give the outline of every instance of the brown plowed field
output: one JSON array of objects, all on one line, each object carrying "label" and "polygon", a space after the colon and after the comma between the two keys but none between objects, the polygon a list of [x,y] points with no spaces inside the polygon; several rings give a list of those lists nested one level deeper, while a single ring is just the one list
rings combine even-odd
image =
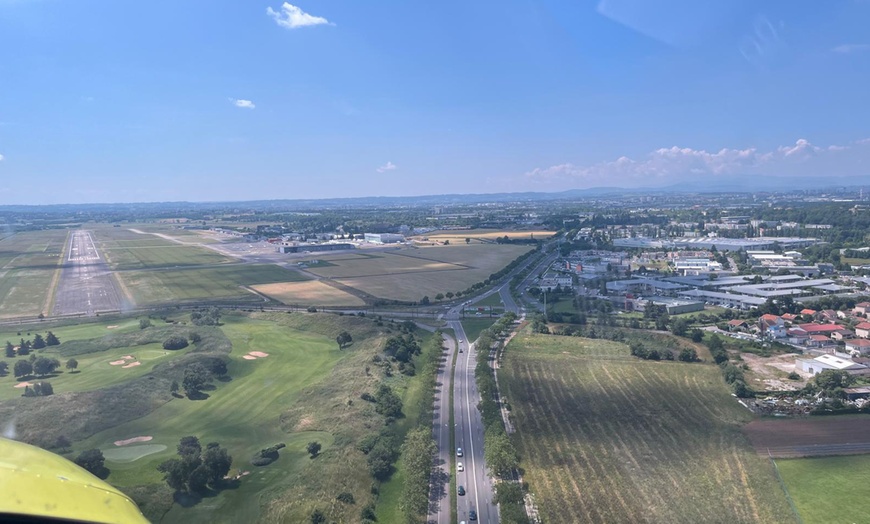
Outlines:
[{"label": "brown plowed field", "polygon": [[864,453],[870,453],[870,416],[862,415],[847,415],[845,416],[824,416],[794,419],[780,418],[766,418],[754,420],[742,428],[758,453],[775,457],[791,457]]}]

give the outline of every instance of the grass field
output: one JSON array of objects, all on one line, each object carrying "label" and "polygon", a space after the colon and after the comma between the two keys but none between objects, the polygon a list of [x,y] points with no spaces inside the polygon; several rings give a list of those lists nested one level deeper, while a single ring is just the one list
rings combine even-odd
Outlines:
[{"label": "grass field", "polygon": [[285,304],[306,306],[313,305],[319,307],[342,306],[354,307],[365,305],[365,301],[351,294],[319,281],[313,280],[302,282],[285,282],[257,285],[251,287],[261,293]]},{"label": "grass field", "polygon": [[51,284],[61,258],[66,242],[67,230],[45,230],[20,232],[7,236],[0,241],[0,318],[32,316],[48,312]]},{"label": "grass field", "polygon": [[434,241],[441,241],[448,240],[452,243],[457,241],[464,243],[465,239],[469,238],[473,240],[478,239],[493,240],[507,236],[512,239],[528,238],[543,239],[551,237],[555,232],[543,230],[531,230],[527,231],[507,230],[478,229],[474,230],[457,230],[435,231],[417,238],[425,237]]},{"label": "grass field", "polygon": [[516,337],[508,347],[500,378],[518,430],[514,436],[521,458],[521,466],[546,522],[795,522],[795,518],[768,462],[754,453],[739,427],[753,417],[731,397],[715,365],[643,361],[632,358],[624,344],[601,340],[526,334]]},{"label": "grass field", "polygon": [[342,256],[334,258],[326,258],[332,265],[327,267],[311,268],[310,271],[318,275],[335,279],[344,284],[380,298],[395,300],[416,301],[425,296],[432,298],[439,293],[462,291],[474,283],[483,281],[531,248],[527,246],[480,244],[415,248],[409,248],[370,255]]},{"label": "grass field", "polygon": [[472,303],[473,306],[490,306],[496,308],[503,308],[503,304],[499,293],[492,293],[492,294],[478,301]]},{"label": "grass field", "polygon": [[307,279],[302,274],[276,266],[267,264],[259,265],[235,264],[213,267],[148,271],[128,271],[116,273],[130,292],[137,307],[152,305],[232,300],[238,302],[262,303],[263,299],[243,287],[266,284],[299,281]]},{"label": "grass field", "polygon": [[[230,382],[218,386],[206,401],[173,400],[143,417],[103,431],[76,445],[77,450],[93,447],[110,450],[115,448],[113,441],[143,435],[154,436],[148,445],[165,445],[168,449],[147,455],[135,461],[106,462],[112,473],[108,480],[121,487],[161,482],[156,465],[173,455],[178,439],[186,435],[198,435],[203,442],[218,441],[234,456],[234,468],[253,471],[237,489],[225,491],[190,508],[175,505],[164,518],[164,522],[248,522],[256,520],[270,493],[274,495],[299,486],[301,475],[313,475],[311,468],[320,469],[321,478],[332,461],[343,459],[331,456],[335,435],[343,433],[337,428],[323,424],[324,411],[354,411],[344,403],[345,397],[333,398],[334,391],[320,392],[317,403],[304,403],[309,414],[287,428],[286,409],[300,404],[300,400],[318,390],[317,385],[335,373],[340,362],[358,358],[362,354],[353,350],[339,351],[333,336],[297,329],[305,322],[283,314],[274,321],[230,317],[221,329],[233,343],[229,368]],[[288,444],[278,461],[264,468],[253,467],[248,461],[254,452],[279,442]],[[356,477],[367,475],[363,466],[359,475],[344,472],[345,482],[353,482],[357,500],[365,501],[368,483]],[[315,462],[308,458],[305,447],[310,440],[318,440],[323,446],[322,456]],[[270,354],[265,359],[245,360],[240,357],[250,351],[262,351]],[[363,336],[351,326],[359,337],[358,351],[370,347]],[[343,376],[342,381],[360,386],[359,379]],[[315,328],[325,323],[309,318],[307,322]],[[366,379],[356,368],[352,373]],[[309,498],[300,502],[310,505],[313,501]],[[327,484],[326,478],[314,484]],[[336,403],[344,404],[344,409],[336,407]]]},{"label": "grass field", "polygon": [[790,495],[804,523],[862,523],[868,521],[868,510],[866,502],[870,483],[870,455],[792,459],[776,459],[776,465]]},{"label": "grass field", "polygon": [[114,270],[168,268],[227,263],[233,260],[211,250],[193,245],[185,245],[153,235],[134,232],[126,228],[94,228],[94,236],[98,249]]},{"label": "grass field", "polygon": [[461,322],[469,343],[474,342],[479,336],[482,331],[492,326],[498,318],[482,317],[484,318],[467,318],[462,320]]}]

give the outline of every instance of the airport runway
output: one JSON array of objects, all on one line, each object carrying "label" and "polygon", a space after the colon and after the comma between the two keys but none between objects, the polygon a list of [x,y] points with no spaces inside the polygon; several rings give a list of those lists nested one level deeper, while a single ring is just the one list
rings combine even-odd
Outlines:
[{"label": "airport runway", "polygon": [[71,233],[55,297],[53,315],[68,315],[81,314],[92,316],[99,312],[121,310],[121,296],[107,264],[97,250],[92,234],[88,231],[76,230]]}]

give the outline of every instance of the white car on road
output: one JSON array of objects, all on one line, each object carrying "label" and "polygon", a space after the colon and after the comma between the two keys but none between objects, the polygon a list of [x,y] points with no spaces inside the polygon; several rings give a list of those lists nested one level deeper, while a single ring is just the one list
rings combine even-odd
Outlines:
[{"label": "white car on road", "polygon": [[456,453],[457,457],[461,457],[463,456],[463,452],[461,447],[459,447],[456,449]]},{"label": "white car on road", "polygon": [[457,465],[457,469],[459,472],[463,472],[464,471],[464,467],[462,463],[463,462],[458,462]]}]

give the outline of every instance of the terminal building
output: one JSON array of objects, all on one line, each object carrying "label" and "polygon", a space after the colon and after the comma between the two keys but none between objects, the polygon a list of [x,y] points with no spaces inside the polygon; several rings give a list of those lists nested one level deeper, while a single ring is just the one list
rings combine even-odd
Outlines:
[{"label": "terminal building", "polygon": [[364,239],[366,242],[380,244],[389,244],[403,242],[405,241],[405,237],[401,234],[385,233],[364,233]]},{"label": "terminal building", "polygon": [[342,250],[355,249],[355,245],[348,243],[284,243],[276,246],[276,252],[285,254],[289,253],[312,252],[321,252]]}]

